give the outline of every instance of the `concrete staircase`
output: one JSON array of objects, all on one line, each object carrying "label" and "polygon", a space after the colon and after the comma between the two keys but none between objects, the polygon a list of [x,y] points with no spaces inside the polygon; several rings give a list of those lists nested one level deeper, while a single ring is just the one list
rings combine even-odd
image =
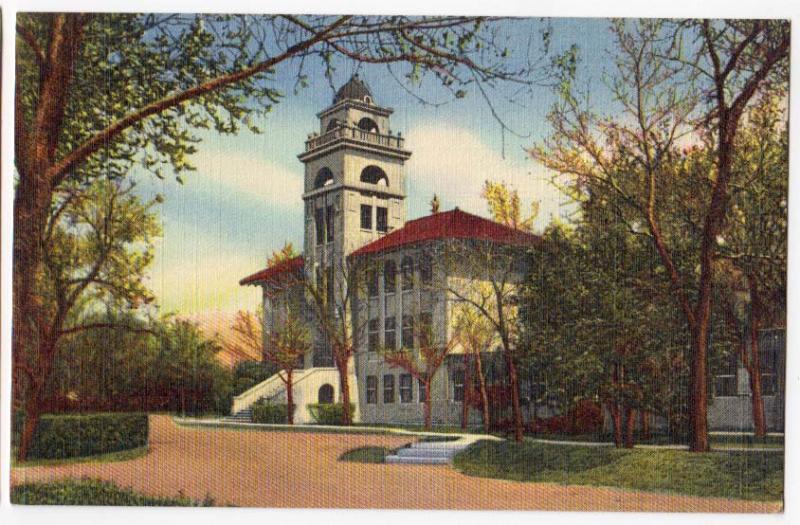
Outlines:
[{"label": "concrete staircase", "polygon": [[250,423],[252,420],[252,408],[249,407],[239,411],[234,414],[222,418],[222,421],[227,422],[235,422],[239,423],[243,422]]},{"label": "concrete staircase", "polygon": [[452,458],[459,452],[465,449],[476,440],[463,437],[453,441],[422,441],[416,442],[407,447],[399,449],[395,455],[386,456],[385,463],[402,464],[448,464],[452,462]]}]

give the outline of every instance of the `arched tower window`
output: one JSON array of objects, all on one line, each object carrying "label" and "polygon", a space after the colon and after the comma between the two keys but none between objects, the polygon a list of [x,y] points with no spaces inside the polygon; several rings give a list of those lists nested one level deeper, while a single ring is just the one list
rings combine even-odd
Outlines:
[{"label": "arched tower window", "polygon": [[373,120],[367,117],[363,117],[358,123],[358,128],[364,131],[367,131],[373,133],[378,133],[379,129],[377,123]]},{"label": "arched tower window", "polygon": [[329,123],[326,129],[326,131],[330,131],[334,129],[339,127],[341,124],[340,120],[333,118]]},{"label": "arched tower window", "polygon": [[318,391],[318,404],[329,404],[333,403],[334,397],[334,389],[332,385],[326,383],[321,386]]},{"label": "arched tower window", "polygon": [[329,168],[325,167],[319,170],[316,176],[314,183],[314,188],[316,189],[324,187],[329,185],[333,183],[333,174]]},{"label": "arched tower window", "polygon": [[388,177],[384,171],[377,166],[371,165],[363,169],[360,176],[360,181],[371,184],[380,184],[388,187]]},{"label": "arched tower window", "polygon": [[402,259],[401,266],[402,285],[402,290],[409,290],[413,289],[414,285],[414,265],[413,260],[410,256],[406,256]]}]

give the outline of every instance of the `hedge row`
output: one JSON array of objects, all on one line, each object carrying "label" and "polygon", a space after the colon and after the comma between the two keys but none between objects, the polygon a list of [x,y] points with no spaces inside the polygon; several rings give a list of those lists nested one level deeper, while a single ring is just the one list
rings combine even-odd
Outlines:
[{"label": "hedge row", "polygon": [[202,501],[193,500],[184,496],[172,497],[157,497],[147,496],[126,488],[121,488],[111,482],[91,479],[69,479],[46,483],[31,483],[14,486],[11,490],[11,500],[13,504],[32,505],[93,505],[116,506],[214,506],[214,500],[209,497]]},{"label": "hedge row", "polygon": [[148,445],[148,419],[146,414],[136,413],[102,413],[86,415],[45,415],[40,418],[29,453],[28,458],[56,459],[95,455],[137,448]]},{"label": "hedge row", "polygon": [[[308,404],[307,407],[312,417],[318,424],[329,425],[338,425],[342,424],[344,414],[343,403],[334,403],[330,404]],[[354,403],[350,403],[350,413],[352,414],[355,409]]]},{"label": "hedge row", "polygon": [[252,405],[252,412],[251,419],[253,423],[278,424],[284,424],[288,422],[287,411],[287,406],[284,404],[274,404],[262,401],[258,401]]}]

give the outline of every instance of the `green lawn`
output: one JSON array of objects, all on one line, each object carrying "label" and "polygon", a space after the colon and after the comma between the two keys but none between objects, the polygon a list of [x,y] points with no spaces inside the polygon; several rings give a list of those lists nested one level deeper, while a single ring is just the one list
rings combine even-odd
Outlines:
[{"label": "green lawn", "polygon": [[589,447],[546,444],[527,441],[520,444],[508,442],[479,441],[455,457],[454,467],[467,475],[523,481],[549,482],[562,484],[602,486],[689,495],[753,500],[780,501],[783,496],[783,454],[771,452],[714,452],[698,454],[675,450],[634,449],[628,450],[609,447]]},{"label": "green lawn", "polygon": [[79,480],[68,480],[46,483],[31,483],[19,485],[12,488],[10,501],[15,504],[34,505],[91,505],[114,506],[214,506],[214,501],[208,497],[203,501],[195,501],[181,495],[173,498],[152,497],[141,494],[129,489],[121,488],[111,482],[84,478]]},{"label": "green lawn", "polygon": [[343,461],[361,463],[385,463],[385,457],[394,453],[397,450],[378,446],[365,446],[349,450],[340,456],[338,461]]},{"label": "green lawn", "polygon": [[61,459],[34,459],[19,463],[16,459],[16,453],[12,450],[12,467],[17,468],[22,468],[40,466],[56,466],[77,463],[93,462],[94,463],[104,463],[130,460],[145,456],[150,451],[147,446],[127,450],[89,456],[76,457]]}]

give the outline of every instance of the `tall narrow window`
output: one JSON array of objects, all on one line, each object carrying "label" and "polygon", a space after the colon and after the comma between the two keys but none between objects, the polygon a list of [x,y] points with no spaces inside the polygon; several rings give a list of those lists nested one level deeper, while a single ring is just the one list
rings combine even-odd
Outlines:
[{"label": "tall narrow window", "polygon": [[361,229],[368,230],[372,230],[372,206],[363,204],[360,207],[360,223]]},{"label": "tall narrow window", "polygon": [[715,397],[732,397],[737,395],[737,383],[738,361],[738,356],[735,352],[731,352],[727,357],[715,379]]},{"label": "tall narrow window", "polygon": [[370,269],[367,274],[367,279],[368,297],[377,297],[379,294],[379,284],[378,280],[379,278],[377,269]]},{"label": "tall narrow window", "polygon": [[384,385],[383,388],[383,402],[386,404],[394,403],[395,397],[395,392],[394,375],[387,374],[383,376]]},{"label": "tall narrow window", "polygon": [[386,233],[388,230],[388,212],[386,207],[376,207],[376,227],[377,231]]},{"label": "tall narrow window", "polygon": [[325,231],[324,212],[324,208],[315,208],[315,220],[316,242],[317,245],[321,245],[325,243]]},{"label": "tall narrow window", "polygon": [[454,401],[464,401],[465,383],[465,373],[463,369],[458,369],[453,372],[453,397]]},{"label": "tall narrow window", "polygon": [[370,319],[368,323],[368,352],[376,352],[378,348],[379,344],[379,319]]},{"label": "tall narrow window", "polygon": [[771,396],[776,395],[778,388],[777,377],[777,348],[775,344],[762,344],[760,350],[760,363],[761,381],[762,395],[767,396]]},{"label": "tall narrow window", "polygon": [[402,329],[401,346],[404,348],[414,348],[414,317],[410,315],[404,315],[402,319],[403,321]]},{"label": "tall narrow window", "polygon": [[334,275],[333,268],[334,267],[330,266],[326,268],[325,278],[326,276],[326,286],[327,300],[327,304],[332,308],[334,304]]},{"label": "tall narrow window", "polygon": [[335,211],[333,206],[326,206],[326,229],[327,235],[326,242],[330,243],[334,241],[335,225]]},{"label": "tall narrow window", "polygon": [[419,402],[422,403],[426,401],[427,397],[426,395],[425,384],[422,380],[418,380],[419,398]]},{"label": "tall narrow window", "polygon": [[394,261],[390,260],[385,263],[384,268],[384,293],[389,294],[394,293],[396,289],[396,279],[397,275],[396,268]]},{"label": "tall narrow window", "polygon": [[411,374],[401,374],[399,378],[399,383],[400,403],[411,403],[413,400],[413,391],[412,389],[413,383]]},{"label": "tall narrow window", "polygon": [[419,271],[421,284],[424,286],[430,286],[432,283],[432,277],[433,273],[432,262],[431,257],[426,254],[423,254],[420,260],[419,265]]},{"label": "tall narrow window", "polygon": [[377,376],[371,375],[366,377],[366,400],[367,404],[377,404]]},{"label": "tall narrow window", "polygon": [[418,325],[419,342],[420,348],[428,348],[434,339],[432,320],[432,312],[421,312],[419,316],[419,327]]},{"label": "tall narrow window", "polygon": [[390,316],[385,318],[384,343],[387,349],[392,350],[396,349],[396,322],[394,316]]},{"label": "tall narrow window", "polygon": [[407,256],[402,259],[401,266],[402,290],[409,290],[413,289],[414,285],[414,269],[413,258]]}]

